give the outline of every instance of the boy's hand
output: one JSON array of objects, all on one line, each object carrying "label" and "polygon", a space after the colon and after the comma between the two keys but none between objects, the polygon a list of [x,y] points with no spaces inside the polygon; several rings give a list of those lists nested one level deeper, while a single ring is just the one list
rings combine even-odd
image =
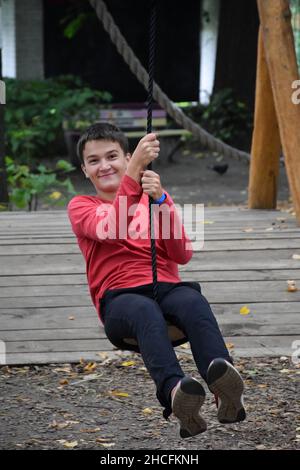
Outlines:
[{"label": "boy's hand", "polygon": [[135,164],[141,168],[145,168],[154,160],[158,157],[160,148],[158,139],[156,138],[156,134],[151,133],[144,136],[139,142],[135,150],[132,155],[131,160],[132,164]]},{"label": "boy's hand", "polygon": [[163,189],[161,185],[160,177],[158,174],[151,170],[144,170],[146,171],[141,171],[141,181],[144,194],[145,193],[152,197],[155,200],[160,199],[164,193]]}]

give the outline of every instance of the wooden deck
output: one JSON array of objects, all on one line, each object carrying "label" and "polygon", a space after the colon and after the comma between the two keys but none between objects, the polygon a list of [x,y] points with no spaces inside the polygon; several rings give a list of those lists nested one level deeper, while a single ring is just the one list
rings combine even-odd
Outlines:
[{"label": "wooden deck", "polygon": [[[101,352],[114,350],[99,325],[96,313],[90,299],[86,282],[84,261],[71,231],[66,213],[61,211],[34,213],[14,212],[0,214],[0,356],[4,362],[3,347],[6,351],[6,364],[77,362],[81,358],[88,360],[101,360]],[[207,297],[218,320],[227,343],[233,344],[232,354],[237,356],[292,355],[292,341],[300,339],[300,290],[292,293],[287,292],[287,280],[292,279],[300,286],[300,260],[291,258],[294,253],[300,254],[300,230],[294,217],[286,212],[253,210],[231,207],[205,208],[205,250],[198,251],[196,241],[194,256],[188,265],[181,267],[182,280],[195,280],[201,283],[203,294]],[[250,310],[249,315],[240,315],[240,308],[246,304]],[[188,349],[181,352],[190,353]]]}]

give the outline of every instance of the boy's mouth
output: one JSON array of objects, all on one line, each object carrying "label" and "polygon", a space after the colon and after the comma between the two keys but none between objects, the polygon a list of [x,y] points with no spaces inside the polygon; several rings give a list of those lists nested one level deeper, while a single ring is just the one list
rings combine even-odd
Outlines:
[{"label": "boy's mouth", "polygon": [[103,178],[108,177],[115,174],[117,172],[111,172],[113,173],[109,173],[104,175],[101,175],[98,177]]}]

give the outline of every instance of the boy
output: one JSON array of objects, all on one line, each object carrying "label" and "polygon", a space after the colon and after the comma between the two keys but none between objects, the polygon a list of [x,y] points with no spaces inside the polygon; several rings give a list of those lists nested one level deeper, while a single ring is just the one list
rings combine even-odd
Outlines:
[{"label": "boy", "polygon": [[[199,372],[218,402],[218,420],[223,423],[237,422],[246,419],[242,396],[243,390],[243,380],[233,365],[215,318],[206,299],[201,293],[200,285],[195,282],[182,282],[178,273],[178,264],[185,264],[192,258],[192,247],[181,223],[181,238],[175,237],[172,222],[179,222],[174,204],[168,192],[163,188],[158,174],[145,168],[159,156],[159,142],[153,133],[142,137],[131,157],[126,136],[116,127],[107,123],[97,123],[88,128],[80,138],[77,149],[83,172],[93,184],[97,194],[93,196],[76,196],[68,204],[68,214],[80,248],[86,261],[88,282],[92,299],[109,340],[118,348],[134,350],[141,353],[144,363],[156,385],[158,400],[165,409],[163,414],[166,419],[172,412],[180,421],[180,436],[184,438],[196,435],[206,430],[206,423],[200,412],[205,396],[205,392],[200,382],[194,378],[185,376],[181,368],[168,335],[166,320],[184,332],[186,339],[190,342],[193,356]],[[148,196],[152,197],[155,203],[168,208],[171,215],[170,236],[164,238],[160,232],[156,240],[158,284],[158,301],[153,300],[150,240],[148,233]],[[136,339],[137,345],[129,344],[131,338]],[[123,211],[125,202],[127,211]]]}]

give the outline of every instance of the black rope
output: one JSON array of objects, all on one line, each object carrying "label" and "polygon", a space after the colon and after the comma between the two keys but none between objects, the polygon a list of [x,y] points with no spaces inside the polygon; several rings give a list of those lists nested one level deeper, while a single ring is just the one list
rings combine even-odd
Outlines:
[{"label": "black rope", "polygon": [[[151,1],[150,23],[149,28],[149,62],[148,71],[149,75],[148,90],[147,113],[147,134],[152,132],[152,120],[153,98],[153,85],[154,79],[155,57],[155,49],[156,27],[156,0]],[[151,243],[152,270],[153,282],[153,292],[154,300],[158,301],[157,265],[155,237],[154,215],[153,211],[154,205],[153,198],[149,195],[149,220]],[[152,162],[150,162],[147,169],[152,170]]]}]

